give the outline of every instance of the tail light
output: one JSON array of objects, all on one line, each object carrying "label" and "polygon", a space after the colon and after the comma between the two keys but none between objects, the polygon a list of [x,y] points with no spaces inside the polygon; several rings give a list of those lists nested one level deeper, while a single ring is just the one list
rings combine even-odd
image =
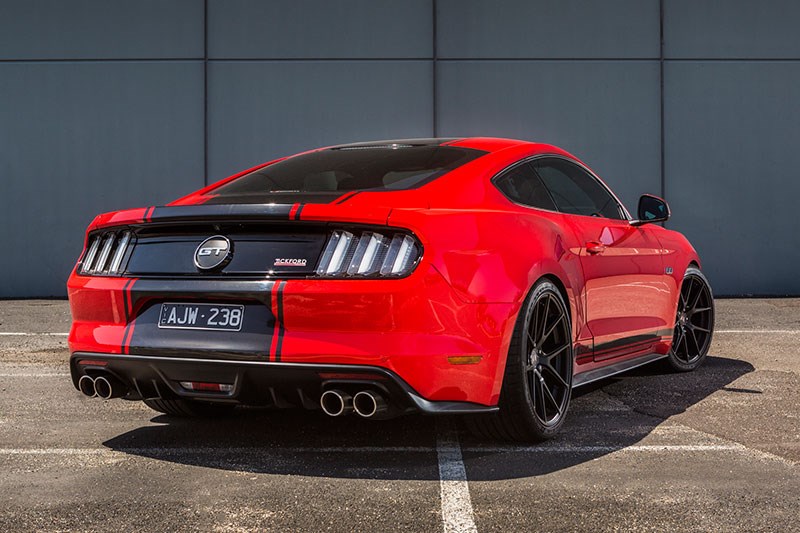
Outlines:
[{"label": "tail light", "polygon": [[79,270],[79,274],[115,276],[124,272],[123,263],[131,243],[131,231],[108,231],[91,236]]},{"label": "tail light", "polygon": [[409,234],[397,233],[390,236],[379,232],[365,231],[359,237],[346,230],[335,230],[328,241],[316,270],[318,276],[343,278],[348,277],[401,277],[411,273],[420,258],[421,247],[416,239]]}]

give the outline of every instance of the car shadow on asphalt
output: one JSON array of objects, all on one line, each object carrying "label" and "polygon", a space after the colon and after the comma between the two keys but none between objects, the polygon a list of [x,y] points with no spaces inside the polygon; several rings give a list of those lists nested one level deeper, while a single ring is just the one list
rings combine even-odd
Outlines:
[{"label": "car shadow on asphalt", "polygon": [[[179,419],[163,415],[155,416],[149,424],[117,436],[103,443],[108,448],[132,455],[181,464],[241,472],[339,478],[404,480],[435,480],[439,478],[437,459],[437,418],[418,415],[382,421],[364,420],[354,416],[331,418],[320,413],[301,410],[239,409],[225,419]],[[749,363],[719,356],[709,356],[703,366],[691,373],[673,373],[660,363],[645,366],[617,378],[608,379],[576,390],[566,423],[558,437],[538,446],[521,446],[505,443],[481,441],[460,429],[459,437],[469,480],[473,481],[511,479],[543,475],[583,463],[639,443],[667,418],[684,411],[719,390],[736,391],[730,384],[754,369]]]}]

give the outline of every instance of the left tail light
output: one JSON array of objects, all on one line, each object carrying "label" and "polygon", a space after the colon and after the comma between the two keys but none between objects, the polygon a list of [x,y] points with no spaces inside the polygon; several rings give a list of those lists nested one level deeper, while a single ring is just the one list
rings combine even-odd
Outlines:
[{"label": "left tail light", "polygon": [[89,238],[89,242],[81,262],[79,273],[84,275],[115,276],[121,275],[124,271],[124,262],[127,257],[132,238],[131,232],[127,230],[121,231],[108,231],[94,234]]},{"label": "left tail light", "polygon": [[365,231],[359,235],[343,230],[336,230],[331,235],[323,252],[316,270],[318,276],[342,278],[347,277],[402,277],[410,273],[419,261],[421,254],[421,247],[418,241],[411,235],[400,233],[388,235],[379,232]]}]

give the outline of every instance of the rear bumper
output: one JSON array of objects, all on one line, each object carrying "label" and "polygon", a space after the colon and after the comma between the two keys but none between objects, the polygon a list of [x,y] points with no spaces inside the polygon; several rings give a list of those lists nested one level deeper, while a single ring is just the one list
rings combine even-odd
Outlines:
[{"label": "rear bumper", "polygon": [[[336,280],[302,279],[274,280],[236,279],[124,278],[71,276],[68,285],[73,321],[69,339],[70,352],[144,357],[143,361],[183,359],[214,360],[223,365],[240,362],[245,369],[250,364],[285,363],[354,368],[359,366],[382,369],[399,378],[421,398],[431,402],[464,402],[494,407],[498,403],[506,355],[519,305],[511,303],[470,303],[463,301],[434,267],[423,262],[409,278],[388,280]],[[246,324],[239,333],[158,329],[157,320],[162,302],[213,302],[245,305]],[[470,356],[476,364],[452,364],[452,356]]]},{"label": "rear bumper", "polygon": [[[407,383],[395,373],[383,368],[371,366],[203,359],[76,352],[70,358],[71,377],[76,388],[81,376],[112,375],[127,387],[126,399],[135,400],[180,398],[249,405],[267,405],[279,407],[299,407],[318,409],[320,395],[323,390],[333,388],[355,391],[367,388],[378,391],[386,395],[395,414],[418,412],[429,414],[465,414],[495,412],[497,408],[466,402],[441,401],[433,402],[424,399]],[[180,385],[186,381],[229,384],[234,386],[231,392],[203,392],[188,390]]]}]

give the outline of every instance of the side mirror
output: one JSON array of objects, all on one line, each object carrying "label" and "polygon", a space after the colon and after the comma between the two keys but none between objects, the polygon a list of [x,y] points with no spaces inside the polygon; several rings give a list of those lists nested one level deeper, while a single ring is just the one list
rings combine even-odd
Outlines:
[{"label": "side mirror", "polygon": [[639,200],[637,214],[637,220],[631,221],[631,225],[637,226],[653,222],[662,222],[668,220],[671,214],[668,204],[662,198],[647,194],[643,194]]}]

